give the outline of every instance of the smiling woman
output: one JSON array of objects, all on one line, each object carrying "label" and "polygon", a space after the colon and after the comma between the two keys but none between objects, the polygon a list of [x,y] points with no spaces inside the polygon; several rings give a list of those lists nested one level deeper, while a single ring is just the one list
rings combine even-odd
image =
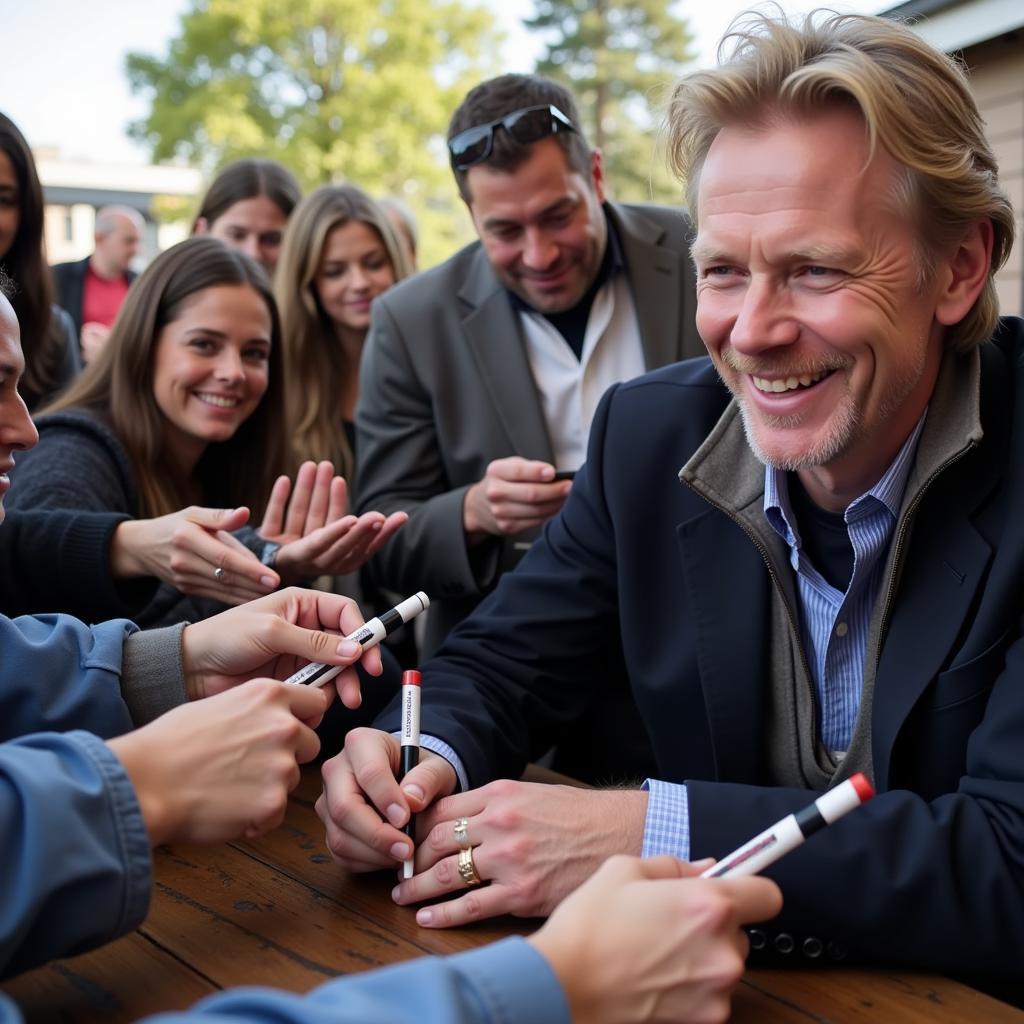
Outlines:
[{"label": "smiling woman", "polygon": [[[345,484],[328,461],[301,466],[292,489],[288,475],[294,463],[285,428],[279,321],[267,278],[255,262],[212,238],[192,238],[158,256],[132,287],[113,328],[108,345],[62,398],[48,406],[39,419],[39,446],[18,455],[9,504],[23,510],[59,509],[120,514],[132,518],[118,527],[109,557],[119,576],[156,576],[166,581],[134,619],[143,625],[156,625],[197,619],[288,582],[357,569],[404,519],[369,512],[358,518],[347,514]],[[267,508],[260,530],[244,526],[248,512]],[[196,537],[196,512],[201,513],[207,533],[190,546],[181,531]]]},{"label": "smiling woman", "polygon": [[354,461],[352,424],[357,397],[359,365],[374,299],[411,272],[408,259],[381,207],[356,186],[344,185],[321,187],[300,202],[289,223],[274,284],[281,311],[290,432],[303,458],[331,459],[348,478],[353,476]]},{"label": "smiling woman", "polygon": [[[8,506],[26,509],[60,508],[124,514],[133,517],[161,517],[193,504],[263,508],[277,475],[290,469],[284,440],[280,353],[276,309],[264,276],[255,264],[212,239],[191,239],[161,254],[133,286],[113,328],[109,343],[61,398],[47,407],[39,419],[40,443],[19,456]],[[165,585],[138,618],[143,624],[202,617],[214,610],[214,602],[191,599]],[[255,530],[242,537],[256,547]]]}]

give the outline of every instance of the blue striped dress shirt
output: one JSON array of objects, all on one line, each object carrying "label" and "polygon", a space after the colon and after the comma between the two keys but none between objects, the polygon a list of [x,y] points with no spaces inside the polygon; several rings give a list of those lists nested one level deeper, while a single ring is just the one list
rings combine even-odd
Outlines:
[{"label": "blue striped dress shirt", "polygon": [[[764,511],[768,523],[786,543],[797,582],[801,636],[821,715],[818,725],[822,742],[833,758],[841,759],[849,745],[859,708],[863,682],[863,668],[873,607],[882,579],[887,554],[927,409],[883,476],[870,490],[853,501],[843,513],[854,554],[854,569],[845,593],[828,584],[804,553],[789,499],[786,474],[769,466],[765,470]],[[686,786],[649,779],[643,786],[650,791],[642,855],[669,853],[688,860],[691,850]]]}]

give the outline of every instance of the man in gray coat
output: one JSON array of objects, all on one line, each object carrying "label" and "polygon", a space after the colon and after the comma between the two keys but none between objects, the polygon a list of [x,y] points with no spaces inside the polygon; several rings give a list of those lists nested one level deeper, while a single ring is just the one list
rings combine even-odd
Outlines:
[{"label": "man in gray coat", "polygon": [[425,646],[430,653],[519,559],[545,522],[559,510],[571,486],[569,475],[581,464],[594,407],[607,386],[659,366],[706,352],[694,327],[694,280],[688,257],[689,219],[677,209],[606,202],[601,153],[586,145],[573,97],[563,86],[538,76],[504,75],[473,88],[452,117],[447,137],[453,174],[480,238],[442,264],[403,283],[376,300],[362,364],[357,422],[358,494],[362,507],[410,513],[408,525],[376,557],[373,569],[381,585],[401,593],[424,589],[432,596]]}]

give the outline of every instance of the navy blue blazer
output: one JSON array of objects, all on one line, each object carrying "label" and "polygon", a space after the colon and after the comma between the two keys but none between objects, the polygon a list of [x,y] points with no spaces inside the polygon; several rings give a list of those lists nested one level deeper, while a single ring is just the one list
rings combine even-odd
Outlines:
[{"label": "navy blue blazer", "polygon": [[[461,755],[473,786],[520,774],[525,762],[565,735],[606,680],[625,670],[652,741],[662,779],[688,783],[692,857],[721,856],[772,822],[810,802],[806,790],[769,787],[765,740],[770,580],[763,558],[738,525],[679,481],[677,472],[707,435],[729,400],[708,359],[679,363],[610,389],[594,421],[588,457],[565,507],[523,561],[424,667],[422,730],[445,739]],[[769,872],[783,887],[786,908],[769,929],[793,937],[795,948],[963,974],[1015,977],[1024,945],[1024,643],[1020,643],[1024,582],[1024,322],[1007,319],[982,351],[982,441],[929,483],[916,513],[893,609],[881,647],[872,714],[873,768],[879,797],[782,860]],[[390,711],[379,723],[390,730],[397,717]]]}]

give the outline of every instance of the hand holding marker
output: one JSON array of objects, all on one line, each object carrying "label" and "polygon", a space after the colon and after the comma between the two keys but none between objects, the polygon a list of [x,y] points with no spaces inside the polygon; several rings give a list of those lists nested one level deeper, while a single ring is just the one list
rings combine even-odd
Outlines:
[{"label": "hand holding marker", "polygon": [[[400,748],[401,756],[399,781],[418,764],[420,749],[420,698],[421,676],[417,670],[403,671],[401,697],[401,733]],[[410,814],[409,820],[401,831],[410,838],[415,852],[415,814]],[[409,879],[413,877],[414,869],[414,854],[402,864],[402,879]]]},{"label": "hand holding marker", "polygon": [[[364,650],[375,646],[403,625],[409,622],[429,607],[429,599],[425,593],[421,591],[390,609],[378,617],[373,618],[344,638],[361,644]],[[341,672],[345,666],[336,666],[313,662],[296,672],[284,681],[288,684],[303,684],[316,687],[322,686]]]},{"label": "hand holding marker", "polygon": [[711,866],[699,876],[707,878],[754,875],[770,865],[795,848],[816,832],[872,798],[876,793],[864,774],[859,772],[824,794],[801,811],[787,816]]}]

